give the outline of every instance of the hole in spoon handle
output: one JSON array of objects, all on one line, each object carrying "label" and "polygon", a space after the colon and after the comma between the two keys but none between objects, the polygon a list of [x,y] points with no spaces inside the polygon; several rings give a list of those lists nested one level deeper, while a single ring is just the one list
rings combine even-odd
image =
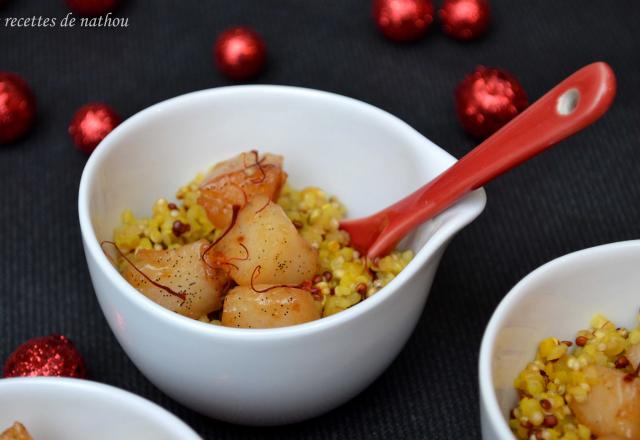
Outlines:
[{"label": "hole in spoon handle", "polygon": [[578,105],[580,100],[580,92],[575,88],[571,88],[558,97],[556,108],[557,113],[563,116],[569,115],[574,112]]}]

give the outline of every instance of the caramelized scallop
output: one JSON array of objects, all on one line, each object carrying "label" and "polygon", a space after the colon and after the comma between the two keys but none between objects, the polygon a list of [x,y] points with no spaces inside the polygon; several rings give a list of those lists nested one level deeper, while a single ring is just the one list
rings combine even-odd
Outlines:
[{"label": "caramelized scallop", "polygon": [[289,326],[304,323],[321,318],[321,304],[307,291],[302,289],[289,287],[278,287],[267,285],[257,285],[254,291],[251,287],[239,286],[231,290],[224,299],[222,318],[222,325],[231,327],[252,328],[269,328]]},{"label": "caramelized scallop", "polygon": [[232,218],[232,205],[244,206],[256,196],[264,196],[275,202],[279,196],[282,188],[286,181],[287,176],[283,169],[283,157],[267,153],[261,156],[255,151],[249,151],[230,159],[219,163],[213,167],[200,186],[200,196],[197,201],[205,210],[209,219],[217,229],[226,229]]},{"label": "caramelized scallop", "polygon": [[257,284],[285,284],[294,285],[313,278],[318,266],[318,254],[300,234],[280,206],[272,202],[266,196],[257,196],[238,212],[235,223],[228,232],[205,256],[207,263],[214,267],[223,267],[238,285],[248,286],[252,283]]},{"label": "caramelized scallop", "polygon": [[627,372],[601,366],[588,366],[584,371],[587,376],[597,377],[598,383],[592,385],[586,399],[582,403],[572,399],[570,406],[578,421],[588,427],[597,438],[618,438],[632,440],[640,440],[640,379],[627,377]]},{"label": "caramelized scallop", "polygon": [[124,278],[137,289],[150,299],[168,309],[188,317],[197,319],[220,308],[221,304],[221,297],[229,281],[228,277],[223,270],[208,267],[201,258],[202,253],[208,244],[205,239],[175,249],[163,250],[140,250],[128,258],[131,263],[125,262],[122,271]]}]

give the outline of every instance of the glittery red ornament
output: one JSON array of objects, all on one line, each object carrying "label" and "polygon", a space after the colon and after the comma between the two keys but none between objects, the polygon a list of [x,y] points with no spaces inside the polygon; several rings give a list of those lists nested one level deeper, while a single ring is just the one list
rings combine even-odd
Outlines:
[{"label": "glittery red ornament", "polygon": [[439,11],[439,16],[442,24],[442,28],[445,33],[450,36],[457,39],[466,41],[474,39],[484,34],[488,29],[490,22],[490,10],[487,0],[445,0]]},{"label": "glittery red ornament", "polygon": [[234,27],[223,32],[216,41],[213,48],[215,61],[219,69],[226,75],[235,80],[247,80],[257,75],[264,67],[266,60],[266,49],[261,36],[251,29],[246,27]]},{"label": "glittery red ornament", "polygon": [[77,110],[69,126],[69,132],[77,148],[90,155],[97,146],[121,121],[117,113],[110,107],[104,104],[98,103],[92,103],[84,106]]},{"label": "glittery red ornament", "polygon": [[8,144],[18,139],[26,134],[33,124],[36,114],[36,105],[34,96],[28,85],[22,78],[15,74],[6,72],[0,72],[0,144]]},{"label": "glittery red ornament", "polygon": [[32,376],[61,376],[79,378],[87,378],[86,369],[84,361],[74,345],[69,339],[61,335],[53,335],[49,336],[31,339],[19,346],[9,357],[4,366],[3,377]]},{"label": "glittery red ornament", "polygon": [[457,113],[463,127],[468,133],[477,138],[484,138],[492,134],[524,110],[528,104],[527,96],[522,86],[514,76],[502,70],[495,68],[487,68],[480,66],[460,83],[456,91],[456,101]]},{"label": "glittery red ornament", "polygon": [[122,1],[120,0],[66,0],[69,7],[78,14],[91,17],[103,15],[116,9]]},{"label": "glittery red ornament", "polygon": [[424,35],[433,21],[434,11],[432,0],[374,0],[373,7],[373,14],[375,22],[384,35],[390,39],[399,42],[408,42],[417,40]]}]

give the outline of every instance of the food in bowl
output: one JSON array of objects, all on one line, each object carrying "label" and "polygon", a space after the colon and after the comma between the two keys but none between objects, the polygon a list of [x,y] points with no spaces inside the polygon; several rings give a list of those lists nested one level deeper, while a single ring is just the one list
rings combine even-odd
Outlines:
[{"label": "food in bowl", "polygon": [[33,440],[33,439],[24,425],[19,422],[14,422],[13,425],[0,434],[0,440]]},{"label": "food in bowl", "polygon": [[514,382],[520,397],[518,404],[511,412],[509,425],[518,439],[539,439],[586,440],[594,438],[605,440],[640,439],[640,338],[640,325],[631,331],[617,326],[600,314],[592,318],[590,328],[578,331],[574,341],[563,341],[552,337],[542,340],[539,344],[535,359],[522,370]]},{"label": "food in bowl", "polygon": [[191,318],[231,327],[258,328],[280,327],[307,322],[345,310],[372,295],[394,278],[413,257],[412,251],[395,251],[381,259],[369,260],[349,246],[349,235],[338,226],[346,211],[338,199],[313,186],[297,191],[288,186],[283,157],[269,153],[262,155],[254,150],[216,164],[207,174],[198,176],[191,182],[178,190],[175,203],[161,198],[154,204],[151,217],[138,219],[129,209],[122,213],[122,223],[114,232],[114,242],[103,242],[103,248],[115,250],[116,264],[125,279],[146,296],[168,309]]}]

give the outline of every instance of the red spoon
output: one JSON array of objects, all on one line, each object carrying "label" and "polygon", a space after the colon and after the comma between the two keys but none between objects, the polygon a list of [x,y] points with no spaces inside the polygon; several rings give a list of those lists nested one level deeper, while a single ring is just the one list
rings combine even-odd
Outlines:
[{"label": "red spoon", "polygon": [[615,95],[616,83],[614,73],[605,62],[596,62],[577,71],[559,84],[498,131],[433,180],[405,198],[375,214],[364,218],[344,220],[340,226],[351,235],[351,245],[370,258],[384,255],[390,252],[403,237],[420,225],[449,207],[466,194],[482,186],[503,173],[517,166],[555,144],[587,127],[604,114],[611,104]]}]

